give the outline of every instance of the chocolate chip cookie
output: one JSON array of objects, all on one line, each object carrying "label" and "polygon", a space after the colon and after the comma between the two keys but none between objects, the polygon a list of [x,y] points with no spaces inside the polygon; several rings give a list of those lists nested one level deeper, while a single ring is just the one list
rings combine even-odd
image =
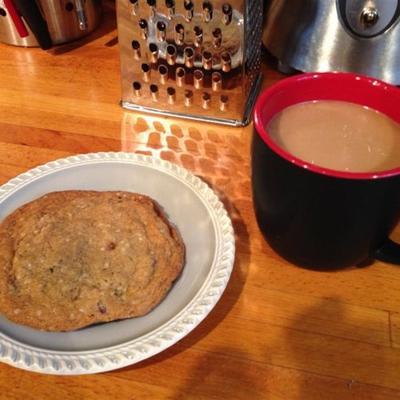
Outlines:
[{"label": "chocolate chip cookie", "polygon": [[148,196],[127,192],[64,191],[50,193],[21,207],[7,217],[0,225],[0,312],[13,322],[48,331],[66,331],[78,329],[93,324],[144,315],[161,302],[181,272],[184,264],[184,245],[176,228],[170,224],[158,205]]}]

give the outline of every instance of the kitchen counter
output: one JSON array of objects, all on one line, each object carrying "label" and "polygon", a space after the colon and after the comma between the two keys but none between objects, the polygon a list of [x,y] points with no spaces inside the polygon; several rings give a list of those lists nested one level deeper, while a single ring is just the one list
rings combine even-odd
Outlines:
[{"label": "kitchen counter", "polygon": [[[0,184],[39,164],[71,155],[90,152],[127,151],[154,155],[183,166],[202,178],[214,189],[226,206],[234,226],[237,250],[234,268],[228,287],[217,305],[203,322],[179,342],[158,355],[125,368],[95,375],[75,376],[43,375],[0,364],[0,399],[157,399],[256,399],[309,400],[400,399],[400,268],[378,262],[366,267],[333,272],[318,272],[295,267],[277,256],[263,240],[255,221],[251,199],[249,157],[252,127],[234,128],[145,115],[125,111],[119,106],[120,86],[118,43],[112,2],[107,2],[105,20],[101,27],[88,38],[60,47],[48,52],[0,45]],[[265,87],[282,78],[266,61],[263,66]],[[400,240],[400,228],[393,235]]]}]

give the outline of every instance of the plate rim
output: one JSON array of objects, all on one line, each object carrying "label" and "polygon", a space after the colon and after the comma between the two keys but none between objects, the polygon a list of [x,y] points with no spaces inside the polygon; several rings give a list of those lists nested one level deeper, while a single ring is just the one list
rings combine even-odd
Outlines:
[{"label": "plate rim", "polygon": [[76,166],[107,162],[118,162],[153,168],[170,175],[193,190],[206,207],[216,232],[216,244],[213,260],[209,271],[201,286],[188,303],[176,314],[163,324],[137,338],[111,346],[92,350],[72,351],[44,349],[21,343],[0,331],[0,361],[22,369],[49,374],[66,375],[92,374],[116,369],[132,365],[151,357],[169,348],[188,334],[204,320],[220,299],[227,285],[232,272],[235,256],[235,241],[232,223],[224,206],[213,190],[202,180],[186,169],[168,161],[142,154],[123,152],[99,152],[74,155],[45,163],[20,174],[0,186],[0,206],[5,199],[30,183],[51,173]]}]

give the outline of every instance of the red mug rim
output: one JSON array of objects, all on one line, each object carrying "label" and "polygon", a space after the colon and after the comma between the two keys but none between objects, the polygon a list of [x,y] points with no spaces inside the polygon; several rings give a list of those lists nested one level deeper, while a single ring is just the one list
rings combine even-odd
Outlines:
[{"label": "red mug rim", "polygon": [[[283,79],[263,91],[256,102],[254,112],[254,123],[257,132],[266,145],[282,158],[299,167],[320,174],[338,178],[355,179],[375,179],[392,177],[400,174],[400,166],[393,169],[373,172],[352,172],[335,170],[319,166],[305,161],[297,157],[286,151],[274,142],[269,135],[264,125],[263,116],[264,109],[270,98],[280,92],[288,90],[293,90],[292,86],[299,82],[318,79],[323,80],[336,80],[338,85],[342,85],[346,83],[353,83],[356,81],[370,87],[373,91],[380,90],[384,90],[387,97],[394,93],[399,99],[399,109],[397,121],[400,124],[400,89],[387,83],[374,78],[351,73],[339,72],[327,72],[323,73],[304,73]],[[310,98],[306,101],[319,100],[319,98]],[[339,100],[333,96],[331,100]],[[380,111],[387,115],[384,110],[378,110]],[[340,100],[347,101],[344,98]],[[298,102],[294,102],[290,104],[295,104]]]}]

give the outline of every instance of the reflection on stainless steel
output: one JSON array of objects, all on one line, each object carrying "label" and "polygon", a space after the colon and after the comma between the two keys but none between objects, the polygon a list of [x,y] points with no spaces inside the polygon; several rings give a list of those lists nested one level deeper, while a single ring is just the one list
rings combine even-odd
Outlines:
[{"label": "reflection on stainless steel", "polygon": [[77,16],[79,24],[79,29],[84,31],[88,29],[88,24],[86,14],[82,0],[75,0],[75,4]]},{"label": "reflection on stainless steel", "polygon": [[281,65],[290,67],[303,71],[348,71],[376,77],[394,84],[400,84],[400,0],[339,0],[335,1],[315,0],[309,0],[302,2],[295,0],[272,0],[265,4],[266,15],[263,40],[265,45],[280,61]]},{"label": "reflection on stainless steel", "polygon": [[[121,54],[122,100],[123,107],[130,109],[175,116],[180,116],[190,119],[198,119],[233,125],[242,125],[248,122],[251,111],[260,83],[260,68],[263,0],[139,0],[138,15],[132,15],[130,0],[117,0],[118,34]],[[139,97],[133,96],[132,83],[136,81],[141,82],[143,95]],[[229,107],[222,105],[224,112],[222,116],[220,101],[221,95],[229,99]],[[160,86],[159,91],[149,89],[149,84],[163,85],[167,83],[168,88]],[[140,69],[143,63],[150,66],[148,73]],[[132,40],[140,44],[133,47]],[[146,38],[142,36],[146,30]]]},{"label": "reflection on stainless steel", "polygon": [[[45,0],[37,0],[39,6],[42,12],[47,24],[53,44],[59,44],[68,42],[85,36],[97,28],[101,20],[102,11],[101,2],[98,0],[75,0],[67,3],[63,1]],[[0,42],[19,46],[32,47],[38,46],[38,43],[28,26],[25,24],[29,32],[29,36],[22,38],[19,36],[11,19],[6,10],[6,16],[0,16]],[[132,8],[132,4],[127,2],[127,7]]]}]

